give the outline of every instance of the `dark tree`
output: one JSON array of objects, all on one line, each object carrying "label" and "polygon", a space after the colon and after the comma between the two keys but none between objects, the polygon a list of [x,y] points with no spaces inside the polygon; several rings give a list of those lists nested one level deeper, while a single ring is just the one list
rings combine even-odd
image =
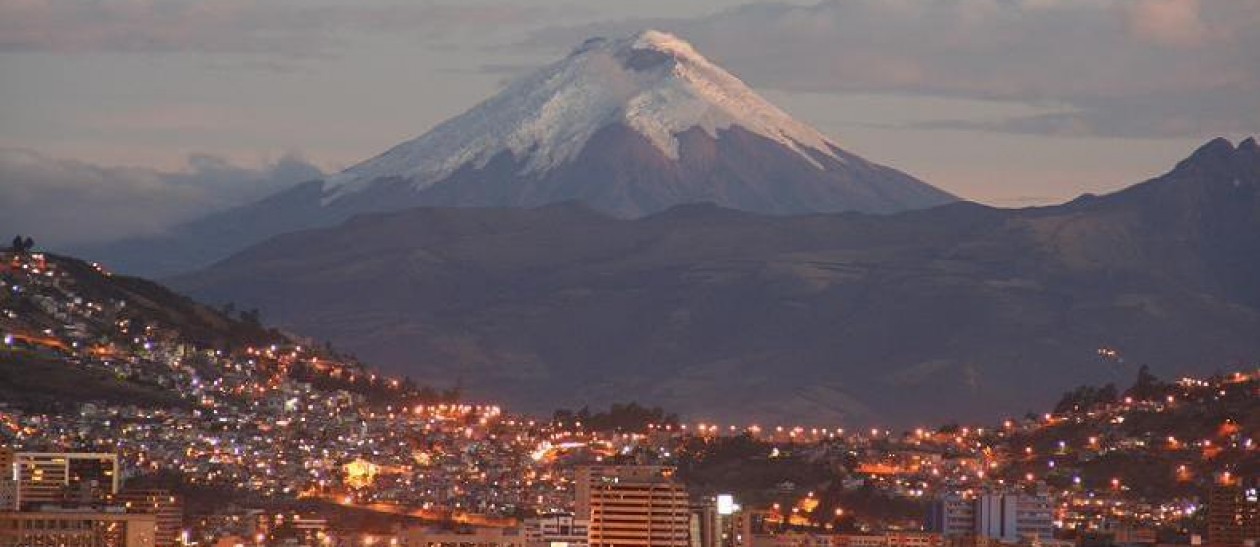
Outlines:
[{"label": "dark tree", "polygon": [[241,321],[251,326],[257,327],[261,327],[261,314],[257,307],[249,310],[240,312],[239,316]]},{"label": "dark tree", "polygon": [[1101,388],[1084,385],[1080,386],[1075,389],[1064,394],[1055,407],[1055,413],[1062,413],[1087,409],[1097,406],[1113,403],[1117,400],[1117,389],[1114,384],[1109,383]]},{"label": "dark tree", "polygon": [[649,425],[677,425],[679,420],[677,415],[666,412],[659,407],[645,407],[635,402],[625,404],[613,403],[608,411],[592,412],[589,407],[584,407],[575,413],[567,409],[557,409],[553,415],[553,422],[566,426],[574,426],[578,423],[582,423],[582,429],[593,431],[639,432],[648,430]]},{"label": "dark tree", "polygon": [[24,238],[20,234],[14,236],[11,245],[11,251],[18,253],[26,253],[33,249],[34,245],[34,240],[28,236]]},{"label": "dark tree", "polygon": [[1156,376],[1151,373],[1148,366],[1142,365],[1139,370],[1134,384],[1125,393],[1125,397],[1131,397],[1137,400],[1148,400],[1161,396],[1166,390],[1167,386],[1160,381]]}]

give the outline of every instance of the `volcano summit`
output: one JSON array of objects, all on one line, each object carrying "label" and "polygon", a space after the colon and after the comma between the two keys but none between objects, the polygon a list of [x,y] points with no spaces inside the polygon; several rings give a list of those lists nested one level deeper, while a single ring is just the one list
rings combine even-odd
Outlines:
[{"label": "volcano summit", "polygon": [[326,180],[322,204],[332,208],[377,209],[400,203],[442,206],[536,206],[573,199],[621,216],[644,216],[682,203],[707,202],[753,212],[785,214],[831,211],[891,212],[952,202],[955,198],[901,172],[869,162],[843,150],[818,131],[794,119],[755,93],[736,77],[702,57],[689,43],[666,33],[646,31],[620,40],[588,39],[564,59],[519,80],[495,96],[426,133]]}]

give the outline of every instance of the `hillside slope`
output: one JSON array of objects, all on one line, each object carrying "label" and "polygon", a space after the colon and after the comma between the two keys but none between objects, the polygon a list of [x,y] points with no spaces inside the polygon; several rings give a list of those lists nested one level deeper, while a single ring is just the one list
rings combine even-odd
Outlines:
[{"label": "hillside slope", "polygon": [[[280,236],[196,274],[172,280],[175,286],[213,302],[230,300],[259,306],[282,324],[334,341],[392,369],[434,378],[459,377],[470,391],[536,410],[634,397],[700,418],[904,423],[927,415],[966,420],[1048,406],[1056,393],[1081,383],[1113,381],[1141,362],[1167,377],[1260,358],[1260,301],[1256,300],[1260,254],[1260,152],[1252,139],[1237,146],[1219,139],[1205,146],[1166,175],[1112,195],[1047,208],[1002,210],[964,203],[889,216],[846,214],[770,217],[707,206],[684,206],[638,220],[616,219],[571,203],[535,209],[423,209],[358,217],[338,227]],[[1116,350],[1118,357],[1099,358],[1098,349]]]}]

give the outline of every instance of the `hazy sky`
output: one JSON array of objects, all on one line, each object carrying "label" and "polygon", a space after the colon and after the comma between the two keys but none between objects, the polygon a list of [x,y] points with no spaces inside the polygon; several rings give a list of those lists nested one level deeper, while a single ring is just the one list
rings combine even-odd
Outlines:
[{"label": "hazy sky", "polygon": [[[556,60],[584,38],[654,28],[675,32],[800,119],[817,127],[857,154],[897,167],[963,197],[997,205],[1041,204],[1113,189],[1159,174],[1209,137],[1260,134],[1260,2],[1253,0],[837,0],[820,2],[770,2],[623,0],[0,0],[0,219],[27,219],[55,242],[152,232],[196,214],[252,199],[320,170],[334,171],[371,156],[481,101],[519,72]],[[44,211],[91,226],[50,228]]]}]

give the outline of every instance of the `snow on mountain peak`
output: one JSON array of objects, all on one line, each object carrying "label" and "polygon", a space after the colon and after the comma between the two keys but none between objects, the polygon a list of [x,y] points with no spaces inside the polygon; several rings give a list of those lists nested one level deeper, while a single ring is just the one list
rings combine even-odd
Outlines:
[{"label": "snow on mountain peak", "polygon": [[649,29],[641,32],[634,36],[632,49],[640,50],[649,49],[667,53],[683,58],[708,62],[694,48],[691,44],[669,33]]},{"label": "snow on mountain peak", "polygon": [[496,95],[425,133],[327,179],[325,204],[357,191],[379,178],[396,177],[409,181],[418,189],[426,188],[466,165],[481,167],[505,150],[524,163],[522,175],[545,172],[576,157],[590,138],[609,124],[620,123],[643,135],[667,156],[678,158],[677,134],[697,126],[716,138],[718,130],[737,126],[780,143],[798,152],[807,161],[822,168],[806,149],[836,158],[831,141],[814,129],[796,120],[755,93],[737,78],[704,58],[687,42],[671,34],[650,30],[620,39],[591,38],[579,46],[568,57],[513,82]]}]

